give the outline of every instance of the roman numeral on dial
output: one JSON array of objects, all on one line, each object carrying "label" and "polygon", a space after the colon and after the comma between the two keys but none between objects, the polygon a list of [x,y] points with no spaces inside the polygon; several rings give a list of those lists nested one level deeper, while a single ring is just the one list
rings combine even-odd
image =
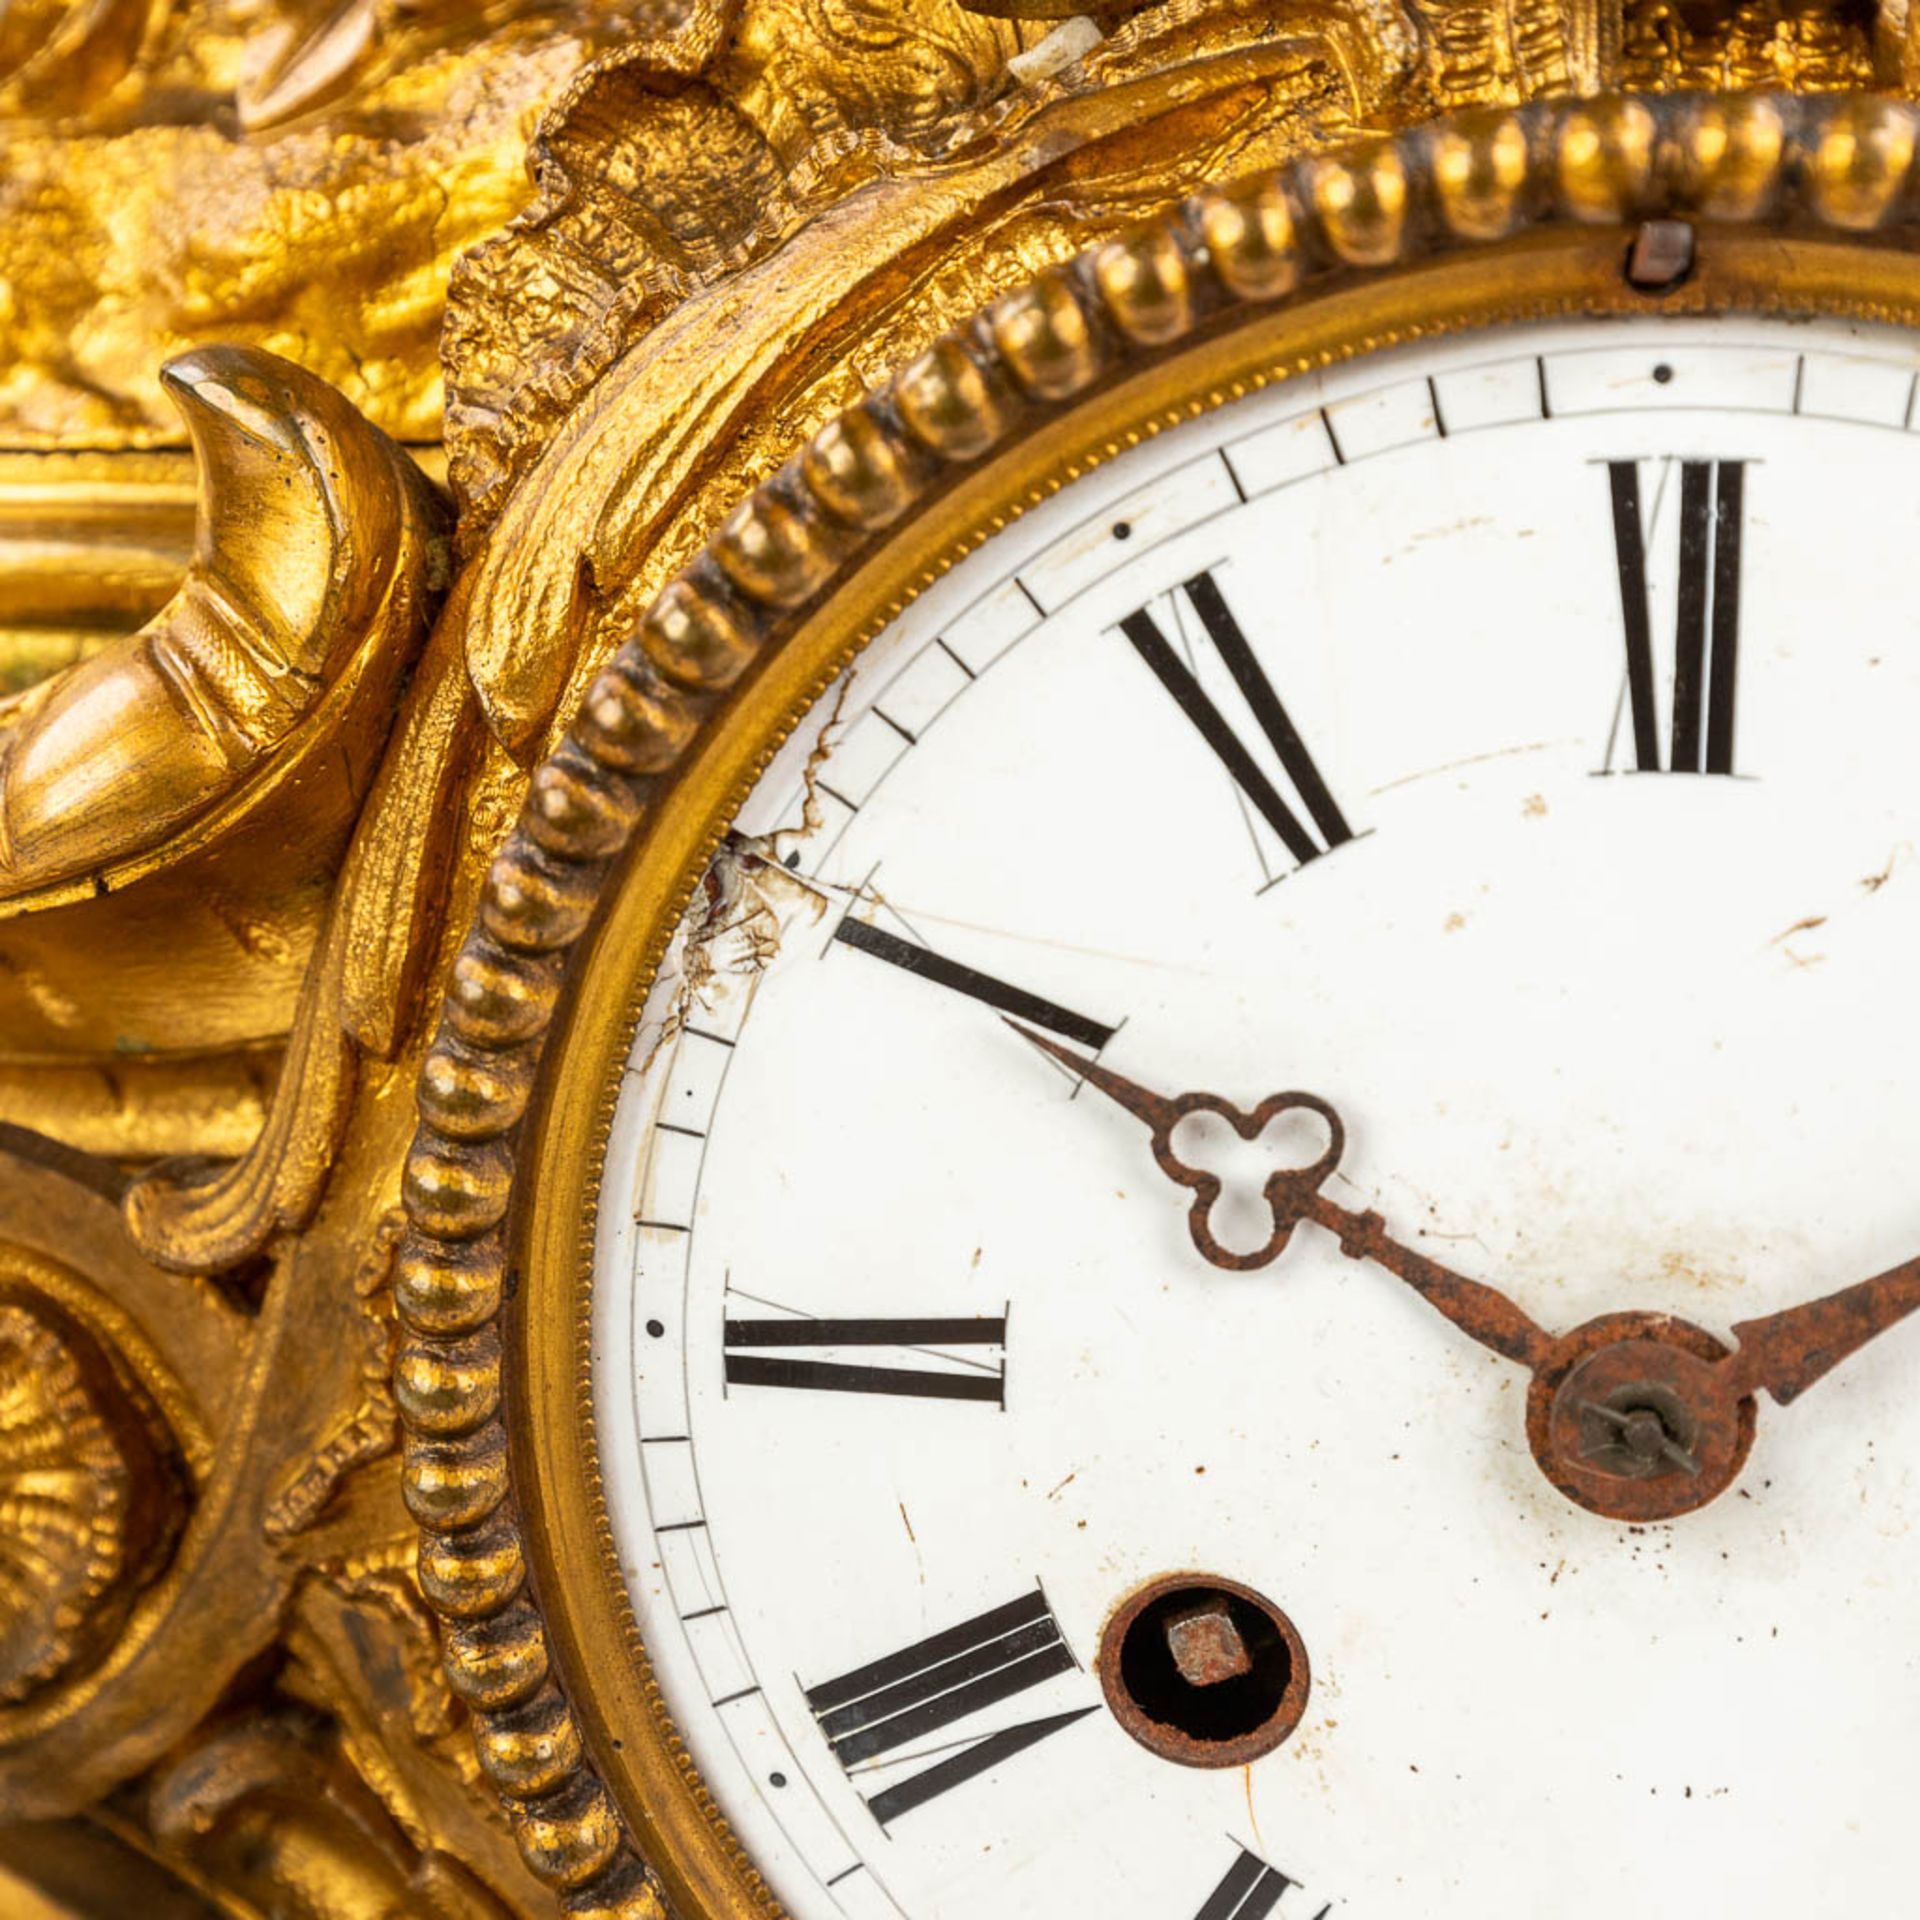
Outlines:
[{"label": "roman numeral on dial", "polygon": [[1218,757],[1250,803],[1302,865],[1353,838],[1352,832],[1271,681],[1266,676],[1211,571],[1188,579],[1181,588],[1297,796],[1297,807],[1289,804],[1230,721],[1217,706],[1146,607],[1120,621],[1121,630],[1173,700]]},{"label": "roman numeral on dial", "polygon": [[[1289,1888],[1299,1884],[1242,1846],[1232,1864],[1195,1915],[1193,1920],[1267,1920]],[[1331,1911],[1329,1906],[1315,1920],[1326,1920]]]},{"label": "roman numeral on dial", "polygon": [[1740,628],[1741,555],[1744,524],[1744,461],[1680,461],[1677,597],[1667,759],[1662,765],[1647,549],[1642,510],[1641,461],[1613,461],[1608,466],[1627,669],[1627,692],[1637,769],[1649,771],[1732,774]]},{"label": "roman numeral on dial", "polygon": [[848,916],[836,928],[834,938],[839,942],[997,1010],[1053,1032],[1098,1053],[1110,1042],[1116,1030],[1046,999],[954,961],[880,927]]},{"label": "roman numeral on dial", "polygon": [[[946,1733],[964,1720],[1077,1667],[1042,1593],[1037,1591],[809,1690],[805,1697],[836,1757],[851,1775],[881,1755]],[[927,1767],[866,1798],[869,1807],[882,1826],[973,1779],[1097,1710],[1089,1706],[986,1732]]]},{"label": "roman numeral on dial", "polygon": [[[832,1391],[1005,1404],[1004,1350],[1007,1320],[1001,1316],[932,1318],[726,1318],[723,1329],[724,1371],[729,1385]],[[865,1365],[816,1357],[821,1350],[879,1348],[922,1354],[934,1365],[911,1367]],[[945,1348],[1001,1349],[1000,1357],[974,1365],[939,1351]],[[815,1357],[808,1357],[796,1349],[813,1349]]]}]

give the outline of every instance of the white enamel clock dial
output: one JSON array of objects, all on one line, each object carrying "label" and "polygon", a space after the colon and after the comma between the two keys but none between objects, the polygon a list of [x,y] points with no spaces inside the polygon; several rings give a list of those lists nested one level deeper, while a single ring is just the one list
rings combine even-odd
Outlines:
[{"label": "white enamel clock dial", "polygon": [[[1688,1399],[1694,1375],[1592,1376],[1553,1403],[1579,1499],[1547,1474],[1527,1422],[1540,1368],[1420,1295],[1436,1273],[1496,1290],[1550,1344],[1605,1315],[1678,1316],[1722,1357],[1734,1331],[1920,1257],[1920,1023],[1912,1010],[1920,947],[1920,460],[1913,341],[1864,329],[1733,320],[1509,330],[1396,353],[1272,389],[1161,437],[1070,486],[950,572],[871,646],[760,781],[652,993],[622,1088],[598,1203],[593,1417],[613,1531],[649,1652],[682,1734],[735,1832],[795,1920],[1504,1920],[1905,1910],[1912,1744],[1920,1732],[1920,1326],[1888,1325],[1787,1406],[1747,1345],[1751,1453]],[[1214,1094],[1244,1118],[1277,1093],[1309,1095],[1245,1143],[1230,1114],[1187,1114],[1160,1160],[1140,1095]],[[1612,1517],[1649,1487],[1673,1518]]]}]

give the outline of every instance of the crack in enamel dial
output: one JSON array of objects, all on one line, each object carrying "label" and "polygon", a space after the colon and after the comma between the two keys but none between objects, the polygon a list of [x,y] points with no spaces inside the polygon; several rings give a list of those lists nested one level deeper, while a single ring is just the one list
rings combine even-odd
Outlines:
[{"label": "crack in enamel dial", "polygon": [[[1905,580],[1920,523],[1915,340],[1891,328],[1730,318],[1526,326],[1400,349],[1235,402],[1116,459],[1019,520],[916,600],[821,699],[754,788],[679,927],[629,1050],[597,1192],[591,1401],[609,1527],[663,1700],[724,1817],[795,1920],[1031,1920],[1067,1913],[1396,1920],[1725,1908],[1776,1920],[1904,1885],[1900,1747],[1920,1710],[1911,1636],[1920,1336],[1904,1330],[1920,1223],[1902,1172],[1920,1085],[1902,983],[1920,924],[1908,742],[1920,717],[1920,647]],[[1565,1862],[1605,1850],[1609,1872],[1569,1880]]]}]

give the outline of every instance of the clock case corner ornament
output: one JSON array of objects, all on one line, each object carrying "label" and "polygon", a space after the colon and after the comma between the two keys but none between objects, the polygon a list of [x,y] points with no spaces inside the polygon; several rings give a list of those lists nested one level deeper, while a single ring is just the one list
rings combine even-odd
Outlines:
[{"label": "clock case corner ornament", "polygon": [[[733,512],[597,677],[488,874],[421,1079],[396,1297],[408,1338],[394,1371],[424,1593],[443,1623],[449,1676],[476,1716],[479,1752],[532,1866],[577,1913],[727,1920],[779,1910],[694,1768],[654,1679],[611,1544],[585,1386],[596,1181],[643,991],[745,795],[804,713],[905,604],[1008,520],[1130,445],[1262,387],[1408,341],[1526,321],[1624,315],[1795,315],[1920,325],[1920,110],[1883,96],[1674,93],[1473,109],[1206,193],[994,302],[833,422]],[[1635,265],[1659,254],[1666,221],[1685,237],[1685,254],[1651,279]]]}]

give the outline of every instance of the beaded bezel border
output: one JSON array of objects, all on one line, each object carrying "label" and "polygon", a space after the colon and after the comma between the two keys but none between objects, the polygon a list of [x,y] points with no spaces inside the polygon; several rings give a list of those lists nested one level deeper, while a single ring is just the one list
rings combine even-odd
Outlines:
[{"label": "beaded bezel border", "polygon": [[1295,163],[1232,188],[1206,192],[991,303],[834,421],[730,514],[699,556],[667,585],[593,684],[561,745],[533,774],[523,811],[486,875],[476,919],[454,963],[417,1091],[421,1121],[404,1170],[407,1230],[395,1278],[404,1339],[393,1373],[405,1433],[404,1496],[420,1531],[419,1584],[443,1628],[447,1674],[473,1715],[480,1765],[502,1798],[527,1865],[575,1915],[636,1920],[667,1911],[592,1761],[550,1656],[509,1471],[500,1319],[508,1267],[507,1220],[525,1117],[571,956],[647,814],[736,684],[951,483],[1110,382],[1191,345],[1197,335],[1351,283],[1555,228],[1621,227],[1661,217],[1912,250],[1920,241],[1920,111],[1880,95],[1670,94],[1475,110]]}]

